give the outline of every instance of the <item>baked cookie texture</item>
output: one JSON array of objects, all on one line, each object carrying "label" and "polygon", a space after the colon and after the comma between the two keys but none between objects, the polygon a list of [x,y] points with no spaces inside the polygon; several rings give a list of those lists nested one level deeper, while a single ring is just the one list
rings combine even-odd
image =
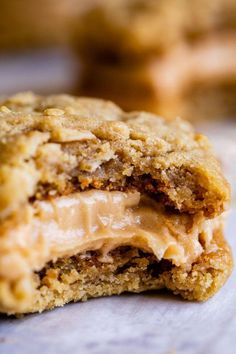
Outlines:
[{"label": "baked cookie texture", "polygon": [[[178,115],[191,120],[212,117],[235,116],[236,74],[235,56],[236,48],[235,32],[236,22],[236,8],[235,1],[230,0],[224,1],[197,1],[173,0],[163,1],[117,0],[112,2],[101,1],[83,15],[78,22],[75,38],[75,45],[82,61],[82,69],[79,90],[81,94],[92,95],[113,100],[127,110],[132,110],[138,107],[172,118]],[[212,104],[212,100],[218,102],[217,109]]]},{"label": "baked cookie texture", "polygon": [[[0,133],[1,141],[1,187],[0,214],[7,214],[34,195],[49,194],[52,190],[58,194],[67,194],[76,190],[85,190],[89,188],[112,190],[126,190],[133,188],[156,193],[166,204],[180,211],[194,212],[201,210],[207,215],[212,216],[220,213],[224,208],[224,202],[229,199],[228,185],[222,175],[221,169],[212,152],[207,139],[203,136],[195,133],[190,125],[180,119],[168,122],[162,118],[143,112],[125,113],[112,103],[84,98],[75,99],[69,96],[50,96],[44,99],[30,94],[17,95],[2,102],[2,116]],[[25,190],[20,182],[26,181]]]},{"label": "baked cookie texture", "polygon": [[[189,123],[180,119],[168,121],[163,118],[144,112],[125,113],[113,103],[89,98],[76,98],[65,95],[42,97],[28,92],[1,100],[0,115],[0,310],[9,314],[43,311],[70,302],[97,296],[119,294],[125,291],[139,292],[150,289],[167,288],[189,300],[205,300],[211,296],[224,284],[232,270],[232,255],[223,235],[221,215],[229,199],[229,186],[213,153],[207,138],[195,132]],[[85,235],[78,233],[81,227]]]}]

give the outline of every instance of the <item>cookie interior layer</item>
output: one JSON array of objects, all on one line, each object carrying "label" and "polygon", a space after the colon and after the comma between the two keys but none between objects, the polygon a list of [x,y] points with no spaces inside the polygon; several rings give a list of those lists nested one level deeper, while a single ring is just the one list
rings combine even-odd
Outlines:
[{"label": "cookie interior layer", "polygon": [[222,218],[206,219],[201,212],[195,215],[177,214],[166,211],[162,205],[146,195],[141,195],[137,192],[130,193],[93,190],[87,192],[75,193],[69,196],[57,197],[47,201],[37,201],[22,213],[20,220],[2,235],[0,250],[0,276],[2,280],[8,280],[10,284],[26,284],[30,287],[32,272],[41,270],[47,262],[55,261],[60,258],[67,257],[90,251],[98,251],[100,255],[98,261],[105,263],[114,262],[109,255],[112,250],[122,246],[129,245],[146,251],[153,255],[157,261],[169,260],[173,266],[180,266],[186,270],[190,269],[193,262],[197,260],[203,252],[213,251],[212,241],[214,232],[222,226]]}]

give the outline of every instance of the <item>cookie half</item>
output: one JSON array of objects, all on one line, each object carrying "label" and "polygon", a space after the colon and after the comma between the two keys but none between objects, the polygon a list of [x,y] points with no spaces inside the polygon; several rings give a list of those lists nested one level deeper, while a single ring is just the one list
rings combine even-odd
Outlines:
[{"label": "cookie half", "polygon": [[143,112],[126,113],[110,102],[62,95],[58,96],[41,97],[29,93],[7,98],[1,102],[0,137],[0,301],[0,311],[10,314],[42,311],[71,302],[97,296],[116,294],[126,291],[140,292],[145,290],[167,288],[191,300],[205,300],[216,292],[226,280],[232,270],[232,256],[223,235],[223,212],[229,199],[229,187],[205,137],[195,133],[189,123],[179,119],[169,122],[163,118]]}]

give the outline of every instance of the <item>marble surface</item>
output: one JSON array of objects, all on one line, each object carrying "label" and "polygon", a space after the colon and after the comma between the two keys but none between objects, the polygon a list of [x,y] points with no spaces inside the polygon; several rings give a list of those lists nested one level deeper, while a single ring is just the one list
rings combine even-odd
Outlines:
[{"label": "marble surface", "polygon": [[[234,271],[228,282],[218,294],[206,303],[187,302],[164,292],[135,295],[125,295],[91,300],[85,303],[70,304],[63,308],[37,315],[30,315],[20,319],[9,318],[0,315],[0,354],[65,354],[69,353],[78,354],[122,354],[126,353],[133,354],[234,354],[236,345],[236,272]],[[233,198],[226,229],[226,235],[235,254],[236,251],[236,121],[200,125],[198,129],[205,132],[211,137],[224,169],[233,187]],[[32,78],[24,81],[24,75],[18,74],[18,82],[13,85],[12,78],[7,75],[5,69],[21,65],[25,66],[24,62],[15,61],[11,64],[0,60],[0,74],[4,71],[4,84],[0,82],[0,90],[2,94],[4,85],[7,92],[13,92],[15,86],[18,90],[22,79],[26,88],[31,85]],[[63,58],[62,62],[58,61],[54,69],[47,68],[48,76],[61,72],[60,65],[64,65],[64,70],[67,70],[68,59]],[[69,87],[69,81],[65,84],[64,79],[54,84],[55,88],[59,86]],[[45,81],[40,81],[38,86],[42,92]]]}]

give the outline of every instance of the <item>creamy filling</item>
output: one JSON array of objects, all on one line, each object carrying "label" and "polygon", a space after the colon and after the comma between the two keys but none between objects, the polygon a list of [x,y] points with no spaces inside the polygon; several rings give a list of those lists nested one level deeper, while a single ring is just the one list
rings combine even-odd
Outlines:
[{"label": "creamy filling", "polygon": [[170,260],[174,265],[188,267],[200,256],[203,251],[212,251],[212,241],[214,230],[220,227],[221,219],[206,219],[201,213],[194,215],[168,213],[161,204],[147,196],[136,192],[130,193],[93,190],[55,198],[47,201],[37,201],[25,211],[21,221],[8,228],[2,236],[0,248],[0,276],[13,280],[43,268],[47,262],[56,260],[61,257],[68,257],[83,252],[94,250],[99,250],[101,255],[100,260],[104,262],[112,262],[109,252],[117,247],[128,245],[140,248],[155,255],[158,260],[165,259]]}]

